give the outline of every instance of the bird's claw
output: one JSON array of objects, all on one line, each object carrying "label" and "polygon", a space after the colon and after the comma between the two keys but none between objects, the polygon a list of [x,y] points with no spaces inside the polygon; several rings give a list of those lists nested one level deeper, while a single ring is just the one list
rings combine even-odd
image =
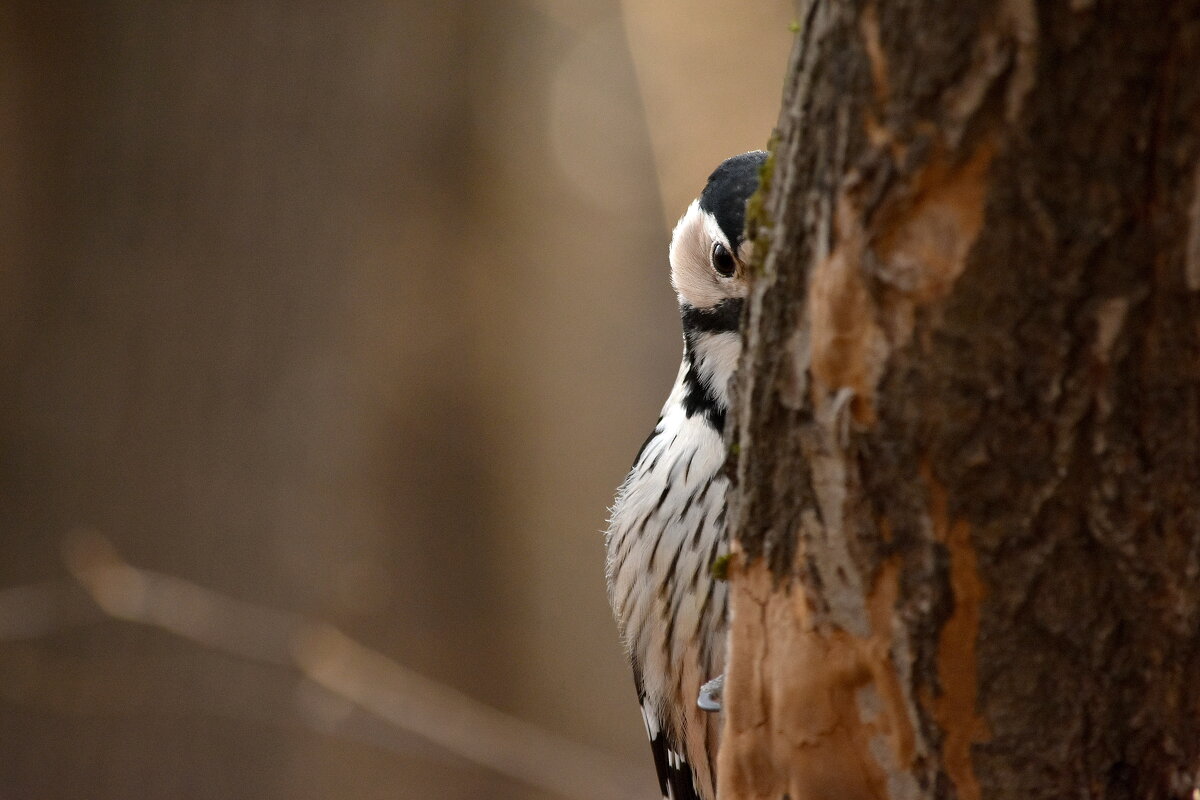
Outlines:
[{"label": "bird's claw", "polygon": [[696,705],[702,710],[708,712],[719,712],[722,707],[722,699],[725,676],[721,674],[701,686]]}]

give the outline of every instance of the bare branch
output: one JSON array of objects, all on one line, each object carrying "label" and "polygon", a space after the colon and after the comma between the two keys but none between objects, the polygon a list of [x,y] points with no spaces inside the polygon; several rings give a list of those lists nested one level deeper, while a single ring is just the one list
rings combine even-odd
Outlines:
[{"label": "bare branch", "polygon": [[[107,616],[165,630],[208,648],[251,661],[294,669],[317,685],[398,728],[414,733],[476,764],[532,786],[575,800],[614,800],[637,794],[627,768],[618,760],[485,705],[452,688],[429,679],[356,642],[331,625],[233,599],[183,579],[134,567],[123,560],[108,539],[91,530],[72,533],[64,542],[64,557],[69,571]],[[64,592],[61,583],[11,589],[0,593],[0,638],[26,638],[50,631],[53,610]],[[37,611],[23,627],[15,623],[20,609]]]}]

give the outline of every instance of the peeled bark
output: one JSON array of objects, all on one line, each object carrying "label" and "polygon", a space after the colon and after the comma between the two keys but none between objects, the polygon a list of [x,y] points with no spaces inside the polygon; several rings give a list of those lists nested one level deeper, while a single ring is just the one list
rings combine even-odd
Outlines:
[{"label": "peeled bark", "polygon": [[720,775],[722,799],[1190,797],[1200,762],[1200,78],[1200,3],[993,0],[801,3],[799,31],[762,207],[750,211],[762,266],[750,299],[747,337],[731,434],[736,472],[731,647]]}]

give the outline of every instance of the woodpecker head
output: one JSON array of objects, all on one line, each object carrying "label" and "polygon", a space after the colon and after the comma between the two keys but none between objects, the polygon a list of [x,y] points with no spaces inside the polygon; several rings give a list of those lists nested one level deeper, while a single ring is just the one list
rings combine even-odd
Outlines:
[{"label": "woodpecker head", "polygon": [[754,150],[725,160],[710,176],[701,196],[693,201],[674,229],[670,247],[671,281],[679,299],[685,339],[685,380],[689,382],[688,415],[704,410],[716,428],[721,429],[728,400],[728,385],[740,353],[739,322],[748,287],[747,266],[751,245],[744,237],[746,202],[758,186],[758,173],[768,154]]},{"label": "woodpecker head", "polygon": [[691,204],[674,229],[670,249],[671,277],[683,311],[693,309],[708,313],[727,309],[745,297],[747,289],[746,263],[751,246],[744,238],[745,210],[747,200],[758,187],[758,171],[768,154],[761,151],[753,151],[727,159],[711,174],[703,191]]}]

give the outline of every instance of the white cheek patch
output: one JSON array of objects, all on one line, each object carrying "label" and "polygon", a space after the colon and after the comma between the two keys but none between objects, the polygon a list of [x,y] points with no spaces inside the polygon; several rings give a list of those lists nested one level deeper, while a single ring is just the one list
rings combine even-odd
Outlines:
[{"label": "white cheek patch", "polygon": [[693,201],[676,226],[672,236],[670,251],[671,277],[673,287],[682,301],[698,308],[709,308],[734,295],[730,288],[723,286],[710,264],[710,250],[714,241],[725,241],[714,218],[700,209],[698,201]]}]

